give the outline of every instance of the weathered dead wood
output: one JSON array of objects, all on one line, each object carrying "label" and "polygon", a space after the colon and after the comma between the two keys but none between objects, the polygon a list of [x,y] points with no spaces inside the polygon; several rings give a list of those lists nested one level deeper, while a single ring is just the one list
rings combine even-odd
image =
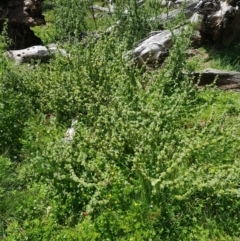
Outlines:
[{"label": "weathered dead wood", "polygon": [[189,75],[193,77],[195,82],[198,82],[198,85],[201,86],[210,85],[214,83],[221,89],[224,90],[231,90],[240,91],[240,72],[219,70],[209,68],[202,71],[191,73],[193,74]]},{"label": "weathered dead wood", "polygon": [[199,0],[191,0],[186,2],[186,6],[182,9],[182,8],[175,9],[170,11],[171,12],[160,14],[159,16],[149,19],[149,22],[156,22],[156,20],[158,21],[160,26],[164,26],[165,23],[173,20],[182,12],[186,19],[191,18],[191,17],[194,13],[194,7],[198,4]]},{"label": "weathered dead wood", "polygon": [[34,46],[26,49],[18,50],[11,50],[7,52],[8,57],[14,59],[18,65],[23,63],[30,62],[33,60],[40,60],[41,62],[45,62],[49,60],[51,56],[47,48],[43,46]]},{"label": "weathered dead wood", "polygon": [[[213,46],[212,50],[225,46],[229,46],[240,34],[240,11],[237,5],[236,8],[232,2],[230,6],[227,2],[222,2],[222,3],[218,0],[200,0],[197,5],[195,0],[187,5],[187,11],[185,8],[184,13],[188,16],[193,15],[189,22],[193,22],[196,24],[195,29],[196,29],[195,33],[192,37],[193,46],[198,47],[206,43]],[[172,35],[165,31],[156,34],[157,37],[151,36],[139,42],[132,52],[134,53],[134,57],[138,66],[142,66],[145,63],[152,63],[161,61],[161,57],[162,53],[166,53],[168,50],[164,43],[171,43],[170,48],[172,44]],[[167,20],[176,17],[180,10],[174,10],[168,15],[162,15],[162,18]],[[176,31],[175,34],[182,31]],[[184,27],[180,26],[179,30]]]},{"label": "weathered dead wood", "polygon": [[[97,5],[93,5],[89,8],[92,10],[99,11],[109,14],[113,14],[115,11],[115,6],[111,0],[109,2],[109,7],[105,7]],[[137,7],[141,7],[145,2],[145,0],[141,0],[137,2],[136,5]],[[129,14],[129,13],[128,9],[125,9],[123,13],[125,15]]]},{"label": "weathered dead wood", "polygon": [[[168,55],[169,51],[170,46],[171,48],[173,44],[172,37],[172,32],[168,30],[163,30],[161,31],[156,31],[156,33],[152,32],[149,36],[142,40],[138,41],[135,45],[134,50],[127,53],[127,56],[132,56],[132,57],[139,67],[143,66],[145,64],[150,64],[158,62],[163,62]],[[185,9],[176,9],[172,11],[167,14],[162,14],[157,17],[162,26],[168,21],[170,21],[177,17],[177,16],[182,10],[186,17],[192,17],[194,14],[194,8],[197,4],[199,0],[193,0],[187,4]],[[199,31],[196,31],[194,42],[194,44],[199,43]],[[181,32],[181,28],[173,30],[174,35]],[[193,22],[198,21],[198,18],[194,18]],[[155,19],[149,21],[156,21],[156,17]]]},{"label": "weathered dead wood", "polygon": [[16,64],[21,64],[30,62],[34,60],[34,61],[47,62],[52,56],[52,54],[61,54],[64,56],[68,56],[68,55],[64,49],[58,48],[55,44],[51,44],[47,46],[47,47],[39,45],[40,46],[35,46],[24,49],[18,50],[11,50],[6,52],[6,55],[10,58],[15,60]]},{"label": "weathered dead wood", "polygon": [[108,7],[102,7],[97,5],[93,5],[89,8],[92,10],[99,11],[109,14],[113,14],[114,13],[114,9],[106,8]]},{"label": "weathered dead wood", "polygon": [[76,118],[72,120],[72,123],[70,128],[68,128],[63,139],[64,142],[67,142],[72,141],[75,134],[75,127],[78,122],[78,119]]},{"label": "weathered dead wood", "polygon": [[163,30],[154,35],[147,38],[138,42],[135,47],[134,51],[129,51],[127,54],[130,58],[133,57],[139,67],[143,66],[145,63],[149,64],[153,63],[157,61],[159,62],[163,62],[168,55],[168,50],[172,45],[172,33],[168,30]]}]

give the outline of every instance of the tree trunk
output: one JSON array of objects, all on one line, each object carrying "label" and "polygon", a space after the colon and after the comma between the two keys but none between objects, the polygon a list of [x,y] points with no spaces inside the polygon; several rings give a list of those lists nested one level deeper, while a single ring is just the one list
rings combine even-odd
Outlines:
[{"label": "tree trunk", "polygon": [[43,0],[1,0],[0,7],[0,33],[3,30],[5,21],[8,20],[8,30],[7,28],[8,35],[12,42],[10,47],[13,49],[20,49],[30,47],[30,46],[42,44],[41,39],[34,35],[34,32],[29,28],[31,27],[45,24],[44,16],[42,15],[41,6]]}]

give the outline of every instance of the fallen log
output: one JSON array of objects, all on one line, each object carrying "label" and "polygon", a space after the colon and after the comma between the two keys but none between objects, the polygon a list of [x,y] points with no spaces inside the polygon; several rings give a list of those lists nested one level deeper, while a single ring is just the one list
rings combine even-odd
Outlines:
[{"label": "fallen log", "polygon": [[[106,7],[101,6],[97,5],[93,5],[89,8],[92,10],[104,12],[108,14],[112,14],[115,13],[115,7],[114,3],[110,0],[109,2],[109,6],[108,8]],[[136,6],[138,7],[142,6],[145,2],[145,0],[141,0],[137,2],[136,1]],[[123,13],[126,15],[129,13],[128,10],[129,9],[125,9]]]},{"label": "fallen log", "polygon": [[164,25],[168,22],[172,21],[172,20],[176,19],[177,16],[182,12],[182,13],[185,17],[187,19],[192,17],[194,13],[194,9],[197,4],[198,4],[199,0],[191,0],[186,2],[186,6],[182,6],[184,7],[183,9],[181,8],[175,9],[167,13],[163,13],[156,17],[149,19],[149,23],[158,21],[159,22],[159,26],[164,27]]},{"label": "fallen log", "polygon": [[51,55],[59,53],[62,54],[64,56],[68,56],[68,55],[64,49],[59,49],[55,44],[51,44],[46,47],[41,45],[37,46],[30,47],[25,49],[17,50],[11,50],[6,52],[6,55],[10,58],[14,60],[16,64],[20,64],[27,63],[34,61],[47,62],[53,56]]},{"label": "fallen log", "polygon": [[225,90],[231,90],[240,91],[240,72],[232,71],[228,71],[213,69],[209,68],[202,71],[198,71],[190,74],[189,76],[193,77],[194,81],[195,82],[199,84],[197,85],[201,87],[203,86],[210,85],[215,83],[220,89]]},{"label": "fallen log", "polygon": [[[136,63],[138,67],[141,67],[146,64],[162,63],[166,58],[169,54],[169,50],[173,45],[174,44],[173,39],[173,35],[179,35],[185,27],[181,27],[181,28],[174,29],[173,31],[167,30],[157,31],[150,33],[150,36],[144,39],[137,42],[133,50],[127,52],[126,56],[132,60]],[[196,30],[192,38],[192,45],[198,47],[202,44],[201,33],[197,30]],[[199,21],[195,19],[194,19],[194,21]]]},{"label": "fallen log", "polygon": [[[221,2],[218,0],[200,0],[197,5],[195,1],[188,5],[188,10],[183,12],[193,16],[187,23],[194,22],[195,24],[195,33],[192,37],[192,42],[194,47],[198,47],[206,43],[212,46],[212,51],[220,48],[224,46],[229,46],[240,34],[240,10],[236,5],[238,2],[234,4],[232,0],[231,5],[227,2]],[[167,29],[162,32],[158,33],[154,36],[150,36],[143,40],[138,42],[132,53],[134,53],[133,57],[137,65],[141,67],[145,63],[150,64],[162,61],[161,57],[162,53],[168,52],[168,48],[164,43],[171,43],[168,47],[172,47],[172,36]],[[176,17],[175,13],[176,13],[180,10],[176,10],[170,13],[170,18]],[[178,30],[174,30],[176,34],[180,33],[183,26],[180,26]],[[167,19],[166,14],[161,17]]]},{"label": "fallen log", "polygon": [[172,33],[168,30],[163,30],[154,35],[147,38],[138,42],[136,45],[135,49],[133,51],[129,51],[127,54],[128,57],[133,58],[139,67],[143,66],[145,64],[150,64],[156,62],[163,62],[168,55],[168,50],[172,45],[173,44],[172,39]]},{"label": "fallen log", "polygon": [[39,60],[42,62],[47,62],[51,57],[50,53],[46,47],[42,46],[35,46],[20,50],[11,50],[7,52],[7,56],[10,58],[14,59],[17,64],[20,64],[30,62],[33,60]]},{"label": "fallen log", "polygon": [[95,11],[99,11],[109,14],[113,14],[114,13],[114,9],[109,8],[105,7],[103,7],[96,5],[92,5],[90,8],[90,9]]},{"label": "fallen log", "polygon": [[[157,31],[150,33],[148,37],[135,43],[135,48],[131,51],[127,52],[126,56],[136,62],[139,68],[145,64],[152,64],[157,62],[159,63],[163,62],[169,53],[169,48],[173,46],[172,33],[177,34],[182,31],[180,26],[179,28],[172,31],[168,30]],[[194,9],[199,2],[198,0],[194,0],[187,3],[186,7],[183,9],[177,9],[173,10],[167,14],[165,13],[158,16],[157,18],[149,19],[149,21],[156,21],[156,19],[161,23],[159,27],[162,28],[167,21],[171,21],[177,17],[182,10],[186,18],[192,17],[195,14]],[[196,31],[194,40],[193,38],[194,45],[200,45],[201,41],[199,35],[200,35],[199,31]],[[195,23],[199,21],[199,17],[195,17],[189,20],[190,23]]]}]

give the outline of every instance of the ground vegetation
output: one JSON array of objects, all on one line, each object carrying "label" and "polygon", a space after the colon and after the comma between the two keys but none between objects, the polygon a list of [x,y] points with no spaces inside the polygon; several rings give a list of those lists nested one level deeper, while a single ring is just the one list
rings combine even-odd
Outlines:
[{"label": "ground vegetation", "polygon": [[[157,1],[146,1],[145,6],[141,8],[136,7],[135,1],[117,1],[118,11],[112,15],[100,13],[93,16],[91,9],[91,2],[75,0],[46,1],[42,4],[47,26],[37,26],[32,29],[45,44],[56,42],[70,54],[67,56],[57,55],[45,64],[34,62],[30,64],[16,65],[3,55],[8,45],[7,34],[1,34],[0,86],[0,239],[6,241],[17,241],[32,240],[36,241],[103,240],[169,241],[180,240],[240,240],[240,155],[240,97],[238,92],[225,92],[220,90],[213,84],[200,89],[187,73],[210,66],[220,69],[239,70],[239,43],[209,56],[207,46],[195,50],[194,55],[190,54],[193,29],[191,25],[173,38],[174,45],[169,51],[169,56],[162,65],[143,66],[139,68],[130,63],[124,54],[131,49],[134,43],[144,37],[157,26],[157,22],[149,23],[148,19],[168,10]],[[74,139],[66,141],[65,132],[76,118]],[[106,34],[105,30],[121,19],[114,31]],[[130,14],[126,16],[122,14],[127,6]],[[173,30],[176,22],[167,26]],[[83,32],[91,33],[83,39]],[[178,17],[184,22],[183,16]]]}]

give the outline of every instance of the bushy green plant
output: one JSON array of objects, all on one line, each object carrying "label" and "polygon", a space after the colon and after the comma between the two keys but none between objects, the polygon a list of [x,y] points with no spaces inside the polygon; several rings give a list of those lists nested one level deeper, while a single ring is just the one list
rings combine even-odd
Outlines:
[{"label": "bushy green plant", "polygon": [[[116,26],[116,33],[121,39],[124,38],[127,43],[127,47],[130,48],[132,47],[134,43],[145,37],[151,30],[155,30],[159,24],[157,18],[153,18],[155,12],[157,7],[159,15],[165,8],[159,8],[159,4],[155,3],[150,4],[151,7],[147,6],[143,6],[139,7],[137,0],[132,1],[128,0],[129,1],[116,1],[115,13],[114,17],[118,23]],[[145,10],[148,9],[148,11]]]},{"label": "bushy green plant", "polygon": [[54,12],[55,20],[56,34],[56,38],[59,40],[63,40],[80,39],[83,32],[84,31],[86,31],[86,25],[87,27],[86,20],[85,21],[86,16],[89,11],[89,6],[91,5],[91,1],[79,0],[55,0],[54,3]]},{"label": "bushy green plant", "polygon": [[21,144],[19,138],[21,137],[23,129],[25,122],[28,118],[32,111],[32,100],[28,92],[21,75],[15,70],[11,67],[7,65],[7,61],[4,56],[1,63],[1,72],[0,89],[1,87],[0,98],[1,102],[0,109],[0,137],[1,141],[0,146],[0,153],[9,155],[11,158],[20,159],[19,152],[21,148]]},{"label": "bushy green plant", "polygon": [[[239,97],[214,90],[198,90],[193,84],[187,73],[193,70],[193,66],[188,64],[186,52],[190,42],[191,28],[182,29],[180,35],[173,36],[174,45],[162,69],[148,70],[139,69],[129,65],[124,55],[134,39],[143,36],[146,29],[137,27],[147,24],[143,10],[135,7],[136,1],[127,3],[131,11],[127,18],[123,18],[120,4],[116,17],[122,19],[119,28],[126,27],[121,34],[125,37],[120,39],[117,31],[73,46],[67,43],[63,46],[69,54],[68,56],[57,55],[49,63],[30,70],[28,66],[18,67],[12,66],[5,60],[1,62],[1,90],[2,110],[0,114],[1,128],[6,130],[6,135],[1,137],[6,143],[2,149],[4,153],[10,145],[15,145],[9,151],[11,157],[20,156],[22,161],[17,173],[9,159],[0,159],[0,178],[3,188],[0,193],[4,206],[0,211],[11,210],[2,226],[1,236],[6,240],[175,240],[230,240],[240,236],[239,215],[239,127]],[[70,22],[63,22],[64,18],[58,19],[59,34],[65,37],[72,30],[75,38],[81,29],[79,20],[85,16],[82,11],[76,20],[77,8],[71,14],[65,1],[56,1],[57,13],[64,6],[63,14]],[[63,136],[74,118],[78,119],[73,140],[67,141]],[[6,187],[11,183],[17,183],[22,188],[15,191]],[[11,208],[6,205],[10,197],[14,198],[18,203]],[[3,196],[5,190],[10,195]],[[69,4],[80,4],[73,1]]]},{"label": "bushy green plant", "polygon": [[16,176],[14,169],[14,165],[10,162],[10,160],[6,158],[0,157],[0,204],[1,202],[0,208],[0,212],[1,216],[0,221],[0,238],[2,238],[6,236],[5,229],[10,218],[12,214],[12,209],[15,204],[13,199],[14,195],[13,194],[15,190],[18,186],[16,180],[15,182]]},{"label": "bushy green plant", "polygon": [[10,44],[11,44],[11,40],[9,39],[7,31],[8,27],[8,21],[6,20],[3,24],[2,29],[0,31],[0,50],[1,52],[7,49]]}]

